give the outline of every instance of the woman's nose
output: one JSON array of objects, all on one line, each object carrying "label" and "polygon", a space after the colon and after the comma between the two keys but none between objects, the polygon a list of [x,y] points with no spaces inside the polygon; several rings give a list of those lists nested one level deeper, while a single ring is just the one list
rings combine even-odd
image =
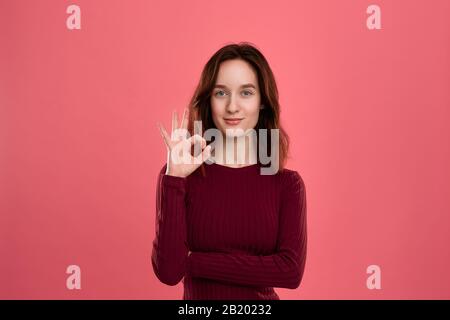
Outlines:
[{"label": "woman's nose", "polygon": [[229,113],[234,113],[238,111],[239,110],[239,106],[237,100],[236,102],[236,98],[232,97],[231,96],[229,103],[228,103],[226,108]]}]

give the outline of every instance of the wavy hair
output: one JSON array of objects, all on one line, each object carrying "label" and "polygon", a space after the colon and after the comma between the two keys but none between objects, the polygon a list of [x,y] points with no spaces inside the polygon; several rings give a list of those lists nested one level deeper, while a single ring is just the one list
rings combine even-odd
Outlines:
[{"label": "wavy hair", "polygon": [[[230,44],[226,45],[213,54],[204,67],[199,82],[189,103],[189,116],[188,131],[192,136],[194,133],[194,121],[201,121],[202,125],[202,129],[201,136],[208,129],[216,127],[213,121],[210,100],[217,78],[221,63],[228,60],[237,59],[241,59],[249,63],[256,73],[260,90],[261,103],[265,108],[260,109],[258,122],[255,128],[258,140],[259,141],[259,129],[268,129],[268,143],[269,153],[271,152],[270,129],[279,129],[279,149],[278,156],[279,170],[284,168],[288,157],[289,143],[289,138],[285,131],[280,124],[280,108],[278,91],[274,75],[266,59],[260,51],[252,44],[248,42],[241,42],[237,44]],[[201,166],[202,173],[205,175],[204,162]],[[257,161],[261,164],[259,160],[259,142],[258,144],[258,153]]]}]

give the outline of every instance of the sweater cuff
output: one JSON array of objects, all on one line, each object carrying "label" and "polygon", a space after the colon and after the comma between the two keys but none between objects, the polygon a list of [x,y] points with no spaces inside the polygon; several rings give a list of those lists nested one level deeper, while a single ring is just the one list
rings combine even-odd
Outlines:
[{"label": "sweater cuff", "polygon": [[179,189],[185,190],[187,181],[187,179],[183,177],[178,177],[165,174],[162,174],[162,185],[164,186],[171,187]]},{"label": "sweater cuff", "polygon": [[196,275],[195,268],[195,263],[194,258],[195,260],[195,253],[193,252],[189,252],[191,253],[187,256],[186,263],[186,275],[192,277],[194,277],[198,276],[198,272]]},{"label": "sweater cuff", "polygon": [[211,258],[214,253],[195,252],[191,252],[187,257],[186,266],[186,272],[188,276],[195,277],[204,277],[208,273],[208,269],[210,269]]}]

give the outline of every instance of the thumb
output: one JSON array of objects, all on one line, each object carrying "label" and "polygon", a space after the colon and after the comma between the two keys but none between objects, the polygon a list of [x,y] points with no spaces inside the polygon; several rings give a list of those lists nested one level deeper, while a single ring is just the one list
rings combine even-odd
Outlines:
[{"label": "thumb", "polygon": [[211,155],[211,145],[207,145],[203,150],[196,158],[195,156],[195,163],[201,164],[208,159]]}]

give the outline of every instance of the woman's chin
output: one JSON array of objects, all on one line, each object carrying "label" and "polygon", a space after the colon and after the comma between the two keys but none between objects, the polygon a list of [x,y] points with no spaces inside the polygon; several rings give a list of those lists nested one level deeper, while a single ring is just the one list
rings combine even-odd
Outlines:
[{"label": "woman's chin", "polygon": [[234,126],[230,127],[226,127],[225,129],[225,133],[226,137],[237,137],[244,136],[246,131],[246,129],[239,127]]}]

